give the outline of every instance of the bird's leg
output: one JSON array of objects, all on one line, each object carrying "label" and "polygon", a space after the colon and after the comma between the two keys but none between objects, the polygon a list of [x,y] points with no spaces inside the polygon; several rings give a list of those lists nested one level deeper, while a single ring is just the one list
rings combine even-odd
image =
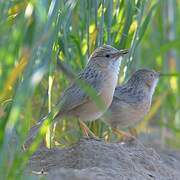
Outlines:
[{"label": "bird's leg", "polygon": [[88,127],[83,121],[79,120],[80,128],[82,129],[83,133],[86,137],[90,137],[96,140],[100,140],[99,139]]},{"label": "bird's leg", "polygon": [[131,135],[131,134],[124,131],[120,130],[116,128],[112,128],[113,133],[117,135],[117,136],[121,136],[122,138],[126,140],[127,139],[134,140],[135,138],[135,136]]},{"label": "bird's leg", "polygon": [[80,120],[79,119],[79,124],[81,129],[82,129],[84,135],[88,137],[89,136],[87,128],[89,128]]}]

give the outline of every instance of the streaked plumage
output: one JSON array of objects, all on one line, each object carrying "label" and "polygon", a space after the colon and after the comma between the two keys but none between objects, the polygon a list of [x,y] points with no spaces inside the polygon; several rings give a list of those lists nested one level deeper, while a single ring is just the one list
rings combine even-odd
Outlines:
[{"label": "streaked plumage", "polygon": [[121,129],[129,127],[140,121],[148,112],[151,106],[152,96],[153,94],[158,81],[159,75],[160,74],[156,72],[153,70],[145,69],[141,69],[137,71],[131,76],[131,77],[124,85],[116,87],[114,95],[113,100],[108,110],[109,114],[110,115],[104,116],[105,121],[110,124],[111,127]]},{"label": "streaked plumage", "polygon": [[[64,117],[74,117],[79,119],[82,121],[91,121],[95,120],[101,116],[107,109],[111,104],[114,92],[118,79],[119,69],[123,55],[128,53],[128,50],[118,50],[108,45],[105,45],[96,49],[90,57],[87,65],[82,73],[80,73],[76,81],[68,88],[64,92],[60,98],[56,106],[55,111],[57,108],[58,113],[53,114],[54,118],[56,121]],[[78,84],[79,81],[83,81],[93,88],[97,93],[97,94],[101,99],[104,104],[104,110],[97,106],[95,101],[90,97],[87,94]],[[24,146],[28,146],[32,140],[36,135],[40,126],[44,122],[45,118],[43,118],[38,124],[32,127],[26,142]]]},{"label": "streaked plumage", "polygon": [[56,118],[64,116],[71,116],[76,117],[84,121],[91,121],[99,118],[110,105],[111,104],[115,88],[117,83],[120,64],[122,59],[122,56],[127,53],[127,50],[122,50],[120,51],[108,45],[107,45],[97,48],[91,56],[89,61],[86,67],[83,72],[79,74],[78,80],[84,81],[96,90],[97,93],[103,101],[105,106],[105,110],[103,112],[98,106],[97,108],[96,102],[92,101],[92,100],[80,86],[75,82],[64,92],[60,99],[60,103],[62,103],[61,108]]}]

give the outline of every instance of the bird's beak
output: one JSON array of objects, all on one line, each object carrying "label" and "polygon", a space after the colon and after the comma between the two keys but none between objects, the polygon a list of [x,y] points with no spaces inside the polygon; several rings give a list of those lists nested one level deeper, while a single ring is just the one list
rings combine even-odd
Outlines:
[{"label": "bird's beak", "polygon": [[122,49],[124,50],[119,50],[120,57],[121,56],[122,56],[128,53],[129,51],[129,49]]},{"label": "bird's beak", "polygon": [[122,49],[124,50],[119,50],[118,52],[113,54],[113,57],[118,57],[116,58],[121,57],[122,57],[130,51],[127,49]]}]

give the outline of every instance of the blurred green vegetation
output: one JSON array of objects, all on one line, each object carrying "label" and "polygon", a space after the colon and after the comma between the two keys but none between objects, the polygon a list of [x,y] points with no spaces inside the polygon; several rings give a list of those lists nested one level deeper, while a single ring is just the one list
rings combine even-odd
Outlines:
[{"label": "blurred green vegetation", "polygon": [[[157,132],[159,140],[164,144],[168,144],[176,148],[180,147],[180,63],[179,58],[180,40],[178,34],[180,34],[180,23],[177,18],[180,18],[180,0],[154,0],[150,1],[142,0],[35,0],[2,0],[0,3],[0,10],[1,14],[0,23],[0,163],[0,175],[5,179],[23,178],[23,172],[29,157],[36,149],[37,143],[33,144],[29,151],[22,153],[22,145],[31,126],[44,116],[50,112],[56,103],[64,89],[71,83],[71,79],[66,73],[59,70],[59,61],[62,63],[76,74],[83,69],[87,62],[89,56],[95,48],[103,44],[110,44],[118,49],[127,48],[131,48],[128,56],[121,69],[119,83],[122,83],[135,70],[142,67],[149,67],[165,74],[160,80],[153,101],[152,109],[145,119],[137,128],[139,133],[144,132]],[[55,144],[65,146],[78,140],[82,133],[76,120],[68,121],[64,120],[58,125],[55,137]],[[88,124],[92,131],[99,137],[103,137],[107,134],[108,128],[103,122],[98,121]],[[48,127],[48,123],[46,123],[41,134],[45,133]],[[57,53],[60,48],[59,58],[57,58]]]}]

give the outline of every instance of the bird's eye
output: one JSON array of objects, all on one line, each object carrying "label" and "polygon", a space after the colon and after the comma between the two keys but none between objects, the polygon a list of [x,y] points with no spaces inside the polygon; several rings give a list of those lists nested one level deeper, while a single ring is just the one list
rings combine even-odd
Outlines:
[{"label": "bird's eye", "polygon": [[154,74],[151,73],[150,76],[152,79],[154,76]]},{"label": "bird's eye", "polygon": [[106,54],[105,57],[108,58],[111,56],[108,54]]}]

